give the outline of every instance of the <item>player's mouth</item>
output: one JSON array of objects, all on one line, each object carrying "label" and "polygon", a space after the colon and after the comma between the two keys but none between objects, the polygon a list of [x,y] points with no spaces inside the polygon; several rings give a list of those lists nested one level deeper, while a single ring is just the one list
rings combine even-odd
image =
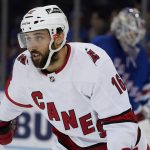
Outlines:
[{"label": "player's mouth", "polygon": [[39,54],[36,53],[32,54],[33,59],[35,57],[39,57],[41,55]]},{"label": "player's mouth", "polygon": [[32,59],[36,60],[41,58],[41,55],[38,53],[31,53],[31,55]]}]

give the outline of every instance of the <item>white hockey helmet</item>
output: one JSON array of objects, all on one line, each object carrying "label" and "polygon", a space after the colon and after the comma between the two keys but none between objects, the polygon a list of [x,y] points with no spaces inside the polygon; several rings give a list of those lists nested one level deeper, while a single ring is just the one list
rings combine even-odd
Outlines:
[{"label": "white hockey helmet", "polygon": [[[49,5],[47,6],[41,7],[37,7],[33,9],[30,10],[23,18],[21,25],[22,32],[18,34],[18,40],[21,48],[27,48],[26,42],[25,38],[24,33],[39,30],[44,29],[48,29],[49,32],[51,37],[51,40],[49,44],[49,48],[50,52],[46,63],[44,67],[41,69],[46,69],[50,63],[53,53],[58,51],[65,45],[68,32],[69,28],[67,19],[65,15],[61,9],[58,6],[54,5]],[[52,48],[52,45],[54,41],[54,37],[57,33],[60,28],[63,31],[64,35],[64,39],[59,48],[55,49]]]},{"label": "white hockey helmet", "polygon": [[114,33],[117,39],[123,43],[128,45],[132,47],[133,47],[143,39],[145,35],[145,20],[140,16],[140,12],[135,8],[125,8],[115,17],[114,18],[111,24],[111,29],[112,33]]}]

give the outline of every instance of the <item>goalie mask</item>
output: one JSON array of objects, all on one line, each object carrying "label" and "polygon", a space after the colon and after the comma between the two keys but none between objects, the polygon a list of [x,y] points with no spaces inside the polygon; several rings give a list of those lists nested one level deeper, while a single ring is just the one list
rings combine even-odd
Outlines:
[{"label": "goalie mask", "polygon": [[144,38],[145,34],[145,22],[140,15],[140,13],[137,9],[133,8],[125,8],[115,17],[114,18],[111,24],[111,30],[119,41],[120,41],[121,45],[126,52],[131,54],[137,51],[136,46],[137,42],[138,43]]},{"label": "goalie mask", "polygon": [[[21,25],[22,32],[18,34],[18,40],[21,48],[27,48],[26,39],[25,40],[25,35],[24,33],[40,30],[44,29],[48,29],[49,33],[50,33],[51,39],[49,45],[49,55],[47,61],[45,65],[42,69],[46,69],[49,65],[51,61],[52,56],[54,53],[55,52],[59,51],[65,44],[66,43],[66,39],[69,28],[67,19],[65,15],[59,7],[55,5],[48,5],[50,6],[38,7],[33,9],[28,12],[23,18]],[[52,46],[54,42],[54,38],[57,33],[60,28],[64,34],[64,38],[62,43],[61,43],[60,47],[56,49]]]}]

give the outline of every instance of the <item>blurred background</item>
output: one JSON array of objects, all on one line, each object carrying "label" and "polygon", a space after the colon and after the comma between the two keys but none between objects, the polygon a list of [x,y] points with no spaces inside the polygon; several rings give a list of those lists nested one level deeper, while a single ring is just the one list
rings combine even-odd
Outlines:
[{"label": "blurred background", "polygon": [[[145,18],[146,22],[146,35],[144,38],[142,43],[146,50],[148,56],[150,53],[150,1],[148,0],[92,0],[0,0],[0,63],[0,87],[1,95],[3,95],[4,86],[11,73],[14,61],[14,60],[23,50],[19,46],[17,38],[17,33],[20,32],[20,24],[21,20],[25,13],[29,10],[35,7],[54,4],[59,6],[64,12],[68,18],[70,29],[67,38],[68,42],[75,41],[89,42],[98,35],[105,35],[110,33],[110,24],[113,18],[122,8],[127,7],[135,7],[139,9],[142,13],[143,18]],[[11,144],[3,148],[8,149],[21,149],[42,150],[49,149],[53,143],[53,137],[49,129],[50,125],[39,113],[34,110],[30,112],[25,112],[19,119],[20,123],[20,127],[12,144]],[[150,121],[146,120],[145,122],[141,123],[141,125],[145,133],[147,133],[147,137],[150,143]]]}]

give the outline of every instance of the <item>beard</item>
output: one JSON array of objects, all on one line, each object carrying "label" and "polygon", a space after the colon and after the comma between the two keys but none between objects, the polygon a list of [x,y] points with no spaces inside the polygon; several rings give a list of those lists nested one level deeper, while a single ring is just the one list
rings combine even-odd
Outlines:
[{"label": "beard", "polygon": [[49,53],[49,51],[48,51],[44,54],[41,53],[35,50],[31,51],[31,58],[33,63],[36,68],[43,68],[45,65],[47,61]]},{"label": "beard", "polygon": [[[34,50],[32,51],[31,52],[31,58],[33,63],[36,68],[44,68],[45,65],[47,61],[50,51],[49,50],[44,54],[41,53],[35,50]],[[50,64],[54,64],[58,59],[57,55],[58,53],[59,52],[55,52],[52,56]]]}]

